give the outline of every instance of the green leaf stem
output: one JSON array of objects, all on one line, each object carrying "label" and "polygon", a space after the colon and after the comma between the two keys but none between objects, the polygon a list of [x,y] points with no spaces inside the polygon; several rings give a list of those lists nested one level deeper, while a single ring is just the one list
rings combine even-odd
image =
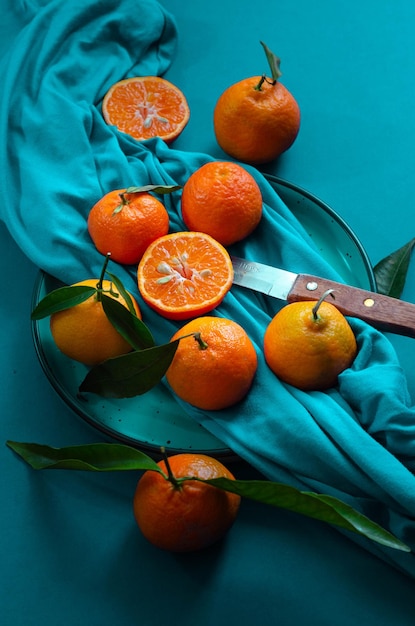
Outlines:
[{"label": "green leaf stem", "polygon": [[[369,539],[390,548],[406,552],[411,552],[409,547],[382,527],[348,505],[336,498],[311,492],[305,492],[284,484],[265,480],[231,480],[226,478],[204,479],[189,477],[188,479],[208,483],[216,487],[256,501],[281,508],[334,525],[364,536]],[[7,445],[34,469],[58,469],[96,471],[153,470],[164,474],[155,461],[142,452],[127,445],[110,443],[90,444],[57,448],[39,444],[8,441]]]},{"label": "green leaf stem", "polygon": [[126,354],[115,358],[109,359],[91,369],[79,387],[80,392],[91,392],[107,398],[126,398],[144,394],[156,385],[162,378],[166,372],[175,354],[179,340]]},{"label": "green leaf stem", "polygon": [[128,308],[131,313],[135,315],[135,311],[132,299],[130,294],[125,288],[121,280],[114,274],[107,271],[107,275],[118,291],[119,294],[123,297],[127,304]]},{"label": "green leaf stem", "polygon": [[266,56],[270,69],[273,81],[276,83],[282,74],[280,67],[281,60],[266,46],[266,44],[261,41],[260,42],[265,52]]},{"label": "green leaf stem", "polygon": [[400,298],[404,287],[412,250],[415,244],[415,237],[406,244],[391,254],[380,261],[374,268],[375,278],[378,292],[398,299]]},{"label": "green leaf stem", "polygon": [[80,286],[66,286],[56,289],[45,296],[37,305],[32,312],[31,317],[32,320],[39,320],[51,315],[56,312],[73,307],[85,301],[98,291],[96,288],[89,286],[78,285]]}]

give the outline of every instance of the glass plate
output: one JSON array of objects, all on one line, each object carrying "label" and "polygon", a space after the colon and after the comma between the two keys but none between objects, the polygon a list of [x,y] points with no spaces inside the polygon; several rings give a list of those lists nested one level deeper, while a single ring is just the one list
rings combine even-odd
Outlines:
[{"label": "glass plate", "polygon": [[[86,375],[88,368],[64,356],[56,347],[50,333],[49,318],[32,323],[33,339],[40,363],[51,384],[67,405],[86,422],[102,433],[118,441],[141,449],[149,454],[158,456],[162,445],[169,454],[181,452],[200,452],[222,459],[231,459],[235,456],[229,448],[185,414],[167,390],[162,385],[141,396],[129,399],[105,399],[91,394],[86,398],[78,394],[78,386]],[[279,178],[267,175],[268,180],[314,241],[323,256],[348,284],[374,291],[376,283],[369,260],[360,242],[344,221],[330,208],[311,194]],[[33,307],[50,291],[60,286],[57,280],[40,271],[33,292]]]}]

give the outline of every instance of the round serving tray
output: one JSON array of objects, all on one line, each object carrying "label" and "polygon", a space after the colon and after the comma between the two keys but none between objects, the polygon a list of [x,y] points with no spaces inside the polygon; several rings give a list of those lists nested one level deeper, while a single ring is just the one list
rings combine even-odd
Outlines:
[{"label": "round serving tray", "polygon": [[[33,322],[32,327],[34,343],[40,363],[51,384],[67,405],[88,424],[112,439],[137,447],[150,454],[158,455],[162,445],[170,455],[181,452],[199,452],[223,459],[235,457],[232,451],[183,412],[168,390],[160,385],[143,395],[127,399],[105,399],[88,393],[88,397],[78,394],[79,385],[86,375],[88,368],[66,357],[57,349],[50,332],[49,318]],[[361,243],[342,218],[324,203],[311,194],[290,183],[273,176],[266,176],[270,183],[310,236],[324,258],[348,284],[374,291],[376,286],[373,270]],[[57,280],[40,271],[33,290],[33,308],[49,292],[61,285]]]}]

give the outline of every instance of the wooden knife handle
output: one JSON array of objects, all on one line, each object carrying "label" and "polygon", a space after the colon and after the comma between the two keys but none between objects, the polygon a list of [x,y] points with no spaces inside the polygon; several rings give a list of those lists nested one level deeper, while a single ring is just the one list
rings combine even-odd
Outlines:
[{"label": "wooden knife handle", "polygon": [[318,300],[326,290],[333,289],[332,295],[326,297],[327,302],[331,303],[345,315],[362,319],[380,330],[415,338],[415,305],[398,299],[342,284],[337,282],[309,275],[299,274],[287,298],[288,302],[311,300]]}]

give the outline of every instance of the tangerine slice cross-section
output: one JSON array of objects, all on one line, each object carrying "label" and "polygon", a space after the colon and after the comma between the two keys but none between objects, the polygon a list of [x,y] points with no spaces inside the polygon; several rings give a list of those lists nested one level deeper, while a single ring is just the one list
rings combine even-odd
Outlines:
[{"label": "tangerine slice cross-section", "polygon": [[114,125],[120,130],[140,141],[159,136],[168,144],[177,138],[189,121],[190,111],[185,97],[181,90],[168,81],[159,77],[149,76],[147,77],[137,77],[124,79],[114,84],[105,95],[102,105],[102,112],[107,124]]},{"label": "tangerine slice cross-section", "polygon": [[161,236],[148,247],[138,266],[138,287],[144,301],[161,315],[170,319],[181,320],[193,318],[210,312],[220,304],[232,285],[233,277],[233,266],[227,250],[208,234],[188,231]]}]

